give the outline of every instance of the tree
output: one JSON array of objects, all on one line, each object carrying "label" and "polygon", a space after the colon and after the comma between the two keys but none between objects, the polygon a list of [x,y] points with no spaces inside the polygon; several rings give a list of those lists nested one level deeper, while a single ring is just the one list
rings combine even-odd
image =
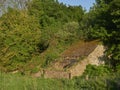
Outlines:
[{"label": "tree", "polygon": [[37,50],[38,49],[37,44],[39,43],[41,32],[39,28],[39,24],[38,20],[34,17],[28,15],[26,11],[22,11],[18,10],[9,9],[8,13],[4,14],[0,19],[0,38],[1,36],[0,43],[1,48],[0,53],[0,59],[2,66],[3,67],[8,69],[9,70],[13,70],[19,68],[20,66],[24,66],[25,63],[30,61],[32,57]]},{"label": "tree", "polygon": [[111,63],[112,67],[115,69],[117,65],[120,65],[120,17],[119,19],[120,15],[120,1],[118,0],[96,0],[97,2],[97,4],[93,7],[94,8],[90,11],[93,12],[95,16],[94,15],[94,19],[93,17],[94,24],[92,24],[93,32],[92,31],[93,36],[97,36],[97,38],[100,38],[104,43],[108,47],[106,51],[107,56],[111,57],[109,58]]}]

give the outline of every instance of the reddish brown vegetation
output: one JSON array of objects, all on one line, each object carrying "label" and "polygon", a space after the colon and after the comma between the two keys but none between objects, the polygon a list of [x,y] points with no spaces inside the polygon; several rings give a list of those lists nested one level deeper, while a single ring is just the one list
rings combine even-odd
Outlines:
[{"label": "reddish brown vegetation", "polygon": [[67,50],[62,53],[62,57],[76,57],[87,56],[97,47],[98,43],[98,41],[91,41],[87,42],[81,41],[79,42],[74,44]]}]

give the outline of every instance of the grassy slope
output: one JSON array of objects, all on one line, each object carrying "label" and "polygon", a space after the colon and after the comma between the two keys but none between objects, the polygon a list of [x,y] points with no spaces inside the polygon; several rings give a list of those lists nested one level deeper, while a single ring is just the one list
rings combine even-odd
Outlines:
[{"label": "grassy slope", "polygon": [[[67,87],[67,85],[64,85],[64,80],[62,81],[63,80],[51,79],[35,78],[24,76],[19,75],[5,74],[1,73],[0,76],[0,90],[75,90],[71,88],[73,87]],[[69,80],[65,80],[65,81],[69,83]],[[69,85],[72,86],[74,85]]]},{"label": "grassy slope", "polygon": [[119,90],[119,86],[117,84],[118,80],[120,80],[120,78],[116,78],[115,76],[104,77],[106,76],[99,77],[95,77],[95,76],[91,78],[90,77],[87,81],[84,77],[77,77],[73,79],[70,80],[66,79],[49,79],[39,78],[35,78],[24,76],[19,75],[21,74],[12,75],[14,74],[8,74],[0,73],[0,90]]}]

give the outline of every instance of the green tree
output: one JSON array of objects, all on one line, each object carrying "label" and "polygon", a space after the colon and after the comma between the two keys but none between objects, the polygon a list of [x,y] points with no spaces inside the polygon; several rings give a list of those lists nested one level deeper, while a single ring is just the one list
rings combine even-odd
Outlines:
[{"label": "green tree", "polygon": [[37,44],[38,44],[40,40],[40,36],[41,32],[39,28],[39,24],[38,20],[34,17],[28,15],[26,11],[21,11],[17,10],[9,9],[8,13],[4,14],[0,19],[0,35],[1,37],[0,42],[3,42],[1,43],[0,44],[1,48],[0,53],[0,60],[3,68],[4,67],[9,67],[6,69],[11,70],[13,70],[20,67],[21,66],[23,66],[26,62],[30,61],[33,55],[38,49]]},{"label": "green tree", "polygon": [[95,5],[91,11],[92,12],[94,13],[94,17],[92,22],[95,22],[92,25],[92,35],[94,36],[98,36],[95,38],[100,38],[104,43],[108,47],[106,51],[107,56],[111,57],[109,58],[112,66],[115,70],[115,67],[120,64],[120,17],[119,19],[120,15],[120,1],[118,0],[96,0],[97,4]]}]

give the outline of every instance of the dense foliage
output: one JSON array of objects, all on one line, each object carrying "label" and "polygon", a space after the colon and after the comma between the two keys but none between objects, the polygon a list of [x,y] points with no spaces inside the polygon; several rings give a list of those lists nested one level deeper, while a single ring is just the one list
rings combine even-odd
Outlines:
[{"label": "dense foliage", "polygon": [[24,4],[25,5],[24,0],[23,1],[19,1],[19,0],[15,2],[11,0],[10,6],[11,4],[18,5],[18,7],[8,7],[7,12],[4,13],[0,18],[0,50],[1,48],[0,55],[0,59],[1,63],[0,64],[0,68],[4,71],[12,71],[16,70],[25,69],[27,68],[23,68],[28,66],[29,69],[29,63],[31,66],[31,68],[36,68],[36,64],[43,67],[47,65],[52,61],[59,57],[60,53],[68,47],[69,45],[83,37],[78,35],[79,29],[79,22],[81,21],[83,14],[84,16],[84,11],[81,6],[70,6],[68,7],[63,4],[53,0],[34,0],[30,2],[29,2],[23,8],[22,4]]},{"label": "dense foliage", "polygon": [[20,11],[16,10],[13,10],[9,9],[8,13],[4,14],[0,19],[0,37],[1,41],[0,46],[0,56],[1,66],[6,67],[10,67],[6,69],[17,68],[18,68],[23,64],[30,60],[33,55],[37,50],[37,44],[39,43],[41,32],[39,28],[38,20],[34,17],[30,16],[29,17],[25,11],[18,12]]},{"label": "dense foliage", "polygon": [[91,34],[93,37],[94,38],[98,38],[102,40],[107,47],[106,55],[110,58],[107,59],[110,60],[111,67],[112,66],[115,70],[116,66],[120,65],[120,17],[119,19],[120,15],[120,1],[118,0],[107,0],[109,1],[103,0],[96,0],[96,4],[90,12],[90,16],[93,15],[94,15],[94,16],[90,22],[91,24],[92,29],[91,30]]}]

